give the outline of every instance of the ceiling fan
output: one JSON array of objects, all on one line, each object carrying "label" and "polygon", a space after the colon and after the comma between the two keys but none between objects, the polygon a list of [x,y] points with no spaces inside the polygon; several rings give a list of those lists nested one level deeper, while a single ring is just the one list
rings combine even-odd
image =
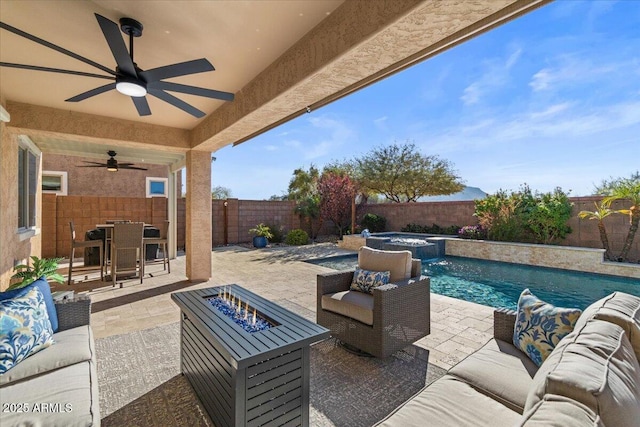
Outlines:
[{"label": "ceiling fan", "polygon": [[103,168],[106,167],[108,171],[116,172],[120,169],[146,170],[148,169],[140,167],[133,166],[133,163],[119,163],[115,158],[117,152],[111,150],[106,153],[110,156],[106,163],[95,162],[91,161],[85,161],[85,163],[89,163],[92,165],[80,165],[77,167],[99,167]]},{"label": "ceiling fan", "polygon": [[[31,65],[0,62],[0,66],[83,76],[111,80],[115,81],[64,100],[68,102],[78,102],[114,89],[125,95],[130,96],[140,116],[152,115],[146,96],[148,94],[160,99],[198,118],[204,117],[205,113],[167,92],[175,92],[229,101],[234,100],[234,95],[230,93],[176,83],[163,81],[164,79],[216,70],[207,59],[203,58],[145,70],[138,67],[134,60],[134,38],[142,35],[143,25],[139,22],[130,18],[119,19],[120,27],[114,22],[98,14],[94,14],[116,62],[116,66],[114,70],[75,53],[0,21],[0,28],[4,29],[97,68],[110,75],[105,75]],[[119,30],[129,36],[129,51],[128,51]]]}]

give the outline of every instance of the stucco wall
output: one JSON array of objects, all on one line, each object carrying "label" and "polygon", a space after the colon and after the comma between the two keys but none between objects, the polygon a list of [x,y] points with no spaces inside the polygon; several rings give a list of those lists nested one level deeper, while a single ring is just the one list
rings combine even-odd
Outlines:
[{"label": "stucco wall", "polygon": [[[17,233],[18,225],[18,142],[17,135],[6,130],[5,123],[0,122],[0,257],[0,290],[6,289],[10,283],[10,279],[13,274],[13,266],[18,263],[26,263],[30,255],[41,256],[41,236],[40,232],[41,222],[41,209],[38,204],[36,220],[36,234],[32,237],[24,239]],[[36,199],[39,204],[42,191],[38,190]]]},{"label": "stucco wall", "polygon": [[98,162],[106,162],[108,157],[105,151],[104,159],[87,158],[48,154],[43,154],[43,170],[50,171],[66,171],[68,175],[68,195],[83,196],[126,197],[146,197],[146,177],[168,178],[168,167],[164,166],[141,163],[134,163],[135,166],[144,167],[148,169],[147,171],[120,169],[116,172],[108,172],[105,167],[82,167],[90,164],[85,161]]}]

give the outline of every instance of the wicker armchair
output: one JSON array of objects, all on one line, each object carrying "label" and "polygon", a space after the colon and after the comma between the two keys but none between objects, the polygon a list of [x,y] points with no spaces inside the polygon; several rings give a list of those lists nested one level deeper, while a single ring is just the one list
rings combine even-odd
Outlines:
[{"label": "wicker armchair", "polygon": [[[430,278],[421,275],[421,261],[414,258],[411,262],[411,278],[374,288],[371,296],[357,291],[351,291],[358,299],[371,298],[373,307],[373,320],[371,325],[328,309],[326,299],[337,293],[349,291],[353,276],[353,271],[343,271],[317,275],[317,323],[331,330],[332,336],[343,342],[379,358],[385,358],[430,333]],[[325,299],[325,308],[323,308],[323,295]]]}]

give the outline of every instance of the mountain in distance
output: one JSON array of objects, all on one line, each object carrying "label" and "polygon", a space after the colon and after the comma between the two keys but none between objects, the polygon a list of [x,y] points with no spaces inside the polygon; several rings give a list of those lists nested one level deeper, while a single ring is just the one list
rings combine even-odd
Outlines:
[{"label": "mountain in distance", "polygon": [[455,201],[469,201],[477,199],[483,199],[488,195],[483,191],[477,187],[464,186],[466,187],[461,191],[453,194],[448,195],[430,196],[421,197],[418,201],[423,202],[432,202]]}]

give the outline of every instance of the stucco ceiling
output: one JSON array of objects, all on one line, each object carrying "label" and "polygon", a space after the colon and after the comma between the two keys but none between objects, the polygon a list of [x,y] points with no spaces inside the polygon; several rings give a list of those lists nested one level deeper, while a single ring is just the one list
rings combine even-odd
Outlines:
[{"label": "stucco ceiling", "polygon": [[[174,78],[169,81],[234,93],[239,90],[342,3],[343,0],[283,1],[117,1],[1,0],[0,7],[1,21],[113,69],[115,62],[94,15],[98,13],[117,23],[120,17],[132,17],[144,25],[143,36],[135,39],[134,59],[141,68],[148,69],[205,57],[215,66],[215,71]],[[152,112],[151,116],[139,117],[131,99],[113,90],[77,103],[64,102],[68,98],[109,82],[102,79],[12,68],[0,67],[0,78],[3,99],[7,100],[191,130],[200,120],[152,96],[147,97]],[[107,75],[103,71],[5,30],[0,30],[0,61],[65,69]],[[191,95],[175,94],[180,98],[208,114],[225,102]],[[128,46],[127,35],[122,36]]]}]

